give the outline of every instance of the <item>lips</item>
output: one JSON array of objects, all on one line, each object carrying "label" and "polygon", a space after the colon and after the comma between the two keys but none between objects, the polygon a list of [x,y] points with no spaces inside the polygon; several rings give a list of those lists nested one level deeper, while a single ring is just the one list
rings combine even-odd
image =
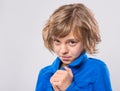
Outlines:
[{"label": "lips", "polygon": [[63,56],[61,57],[63,61],[69,61],[71,57],[67,56]]}]

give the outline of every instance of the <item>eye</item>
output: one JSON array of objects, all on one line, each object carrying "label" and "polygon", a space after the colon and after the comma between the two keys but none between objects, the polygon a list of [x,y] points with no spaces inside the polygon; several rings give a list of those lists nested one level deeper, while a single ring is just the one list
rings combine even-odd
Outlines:
[{"label": "eye", "polygon": [[60,43],[61,42],[57,39],[53,39],[55,40],[53,41],[55,45],[59,45]]},{"label": "eye", "polygon": [[69,43],[70,46],[75,46],[77,43],[78,42],[74,40],[70,40]]}]

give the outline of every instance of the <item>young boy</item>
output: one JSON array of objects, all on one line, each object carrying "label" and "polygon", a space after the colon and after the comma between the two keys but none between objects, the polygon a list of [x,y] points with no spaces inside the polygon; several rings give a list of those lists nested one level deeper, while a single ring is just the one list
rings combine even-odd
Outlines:
[{"label": "young boy", "polygon": [[107,70],[106,64],[102,61],[98,59],[88,57],[87,54],[94,54],[97,52],[96,48],[96,44],[97,44],[101,41],[99,33],[99,30],[97,22],[92,13],[86,6],[80,3],[75,3],[77,4],[72,4],[64,5],[60,7],[51,15],[42,32],[44,43],[44,44],[50,51],[51,52],[55,53],[58,57],[54,60],[53,64],[46,67],[42,69],[41,70],[39,74],[37,83],[36,87],[36,91],[112,91],[111,86],[108,69]]}]

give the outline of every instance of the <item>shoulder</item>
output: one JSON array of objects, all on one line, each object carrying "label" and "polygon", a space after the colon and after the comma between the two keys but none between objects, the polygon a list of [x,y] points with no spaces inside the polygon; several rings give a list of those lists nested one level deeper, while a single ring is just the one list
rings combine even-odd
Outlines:
[{"label": "shoulder", "polygon": [[96,58],[90,58],[92,57],[88,58],[88,62],[94,65],[95,66],[105,66],[106,64],[104,61]]},{"label": "shoulder", "polygon": [[88,63],[91,65],[92,69],[93,67],[95,71],[96,70],[98,72],[103,72],[108,71],[108,68],[106,63],[102,60],[95,58],[88,58]]},{"label": "shoulder", "polygon": [[40,69],[42,70],[39,71],[44,72],[45,72],[51,69],[51,65],[47,65],[49,66],[46,66]]},{"label": "shoulder", "polygon": [[52,68],[51,65],[47,65],[49,66],[46,66],[40,69],[39,74],[39,76],[44,76],[51,73],[52,72]]},{"label": "shoulder", "polygon": [[85,62],[84,67],[85,69],[89,69],[89,71],[94,71],[94,73],[100,73],[108,70],[108,68],[105,62],[105,61],[102,60],[97,58],[90,57],[89,56]]}]

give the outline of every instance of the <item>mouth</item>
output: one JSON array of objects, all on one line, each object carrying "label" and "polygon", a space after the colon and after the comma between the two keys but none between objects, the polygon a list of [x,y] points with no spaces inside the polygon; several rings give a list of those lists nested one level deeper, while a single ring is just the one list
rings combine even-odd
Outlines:
[{"label": "mouth", "polygon": [[71,57],[69,56],[63,56],[60,58],[64,61],[69,61]]}]

